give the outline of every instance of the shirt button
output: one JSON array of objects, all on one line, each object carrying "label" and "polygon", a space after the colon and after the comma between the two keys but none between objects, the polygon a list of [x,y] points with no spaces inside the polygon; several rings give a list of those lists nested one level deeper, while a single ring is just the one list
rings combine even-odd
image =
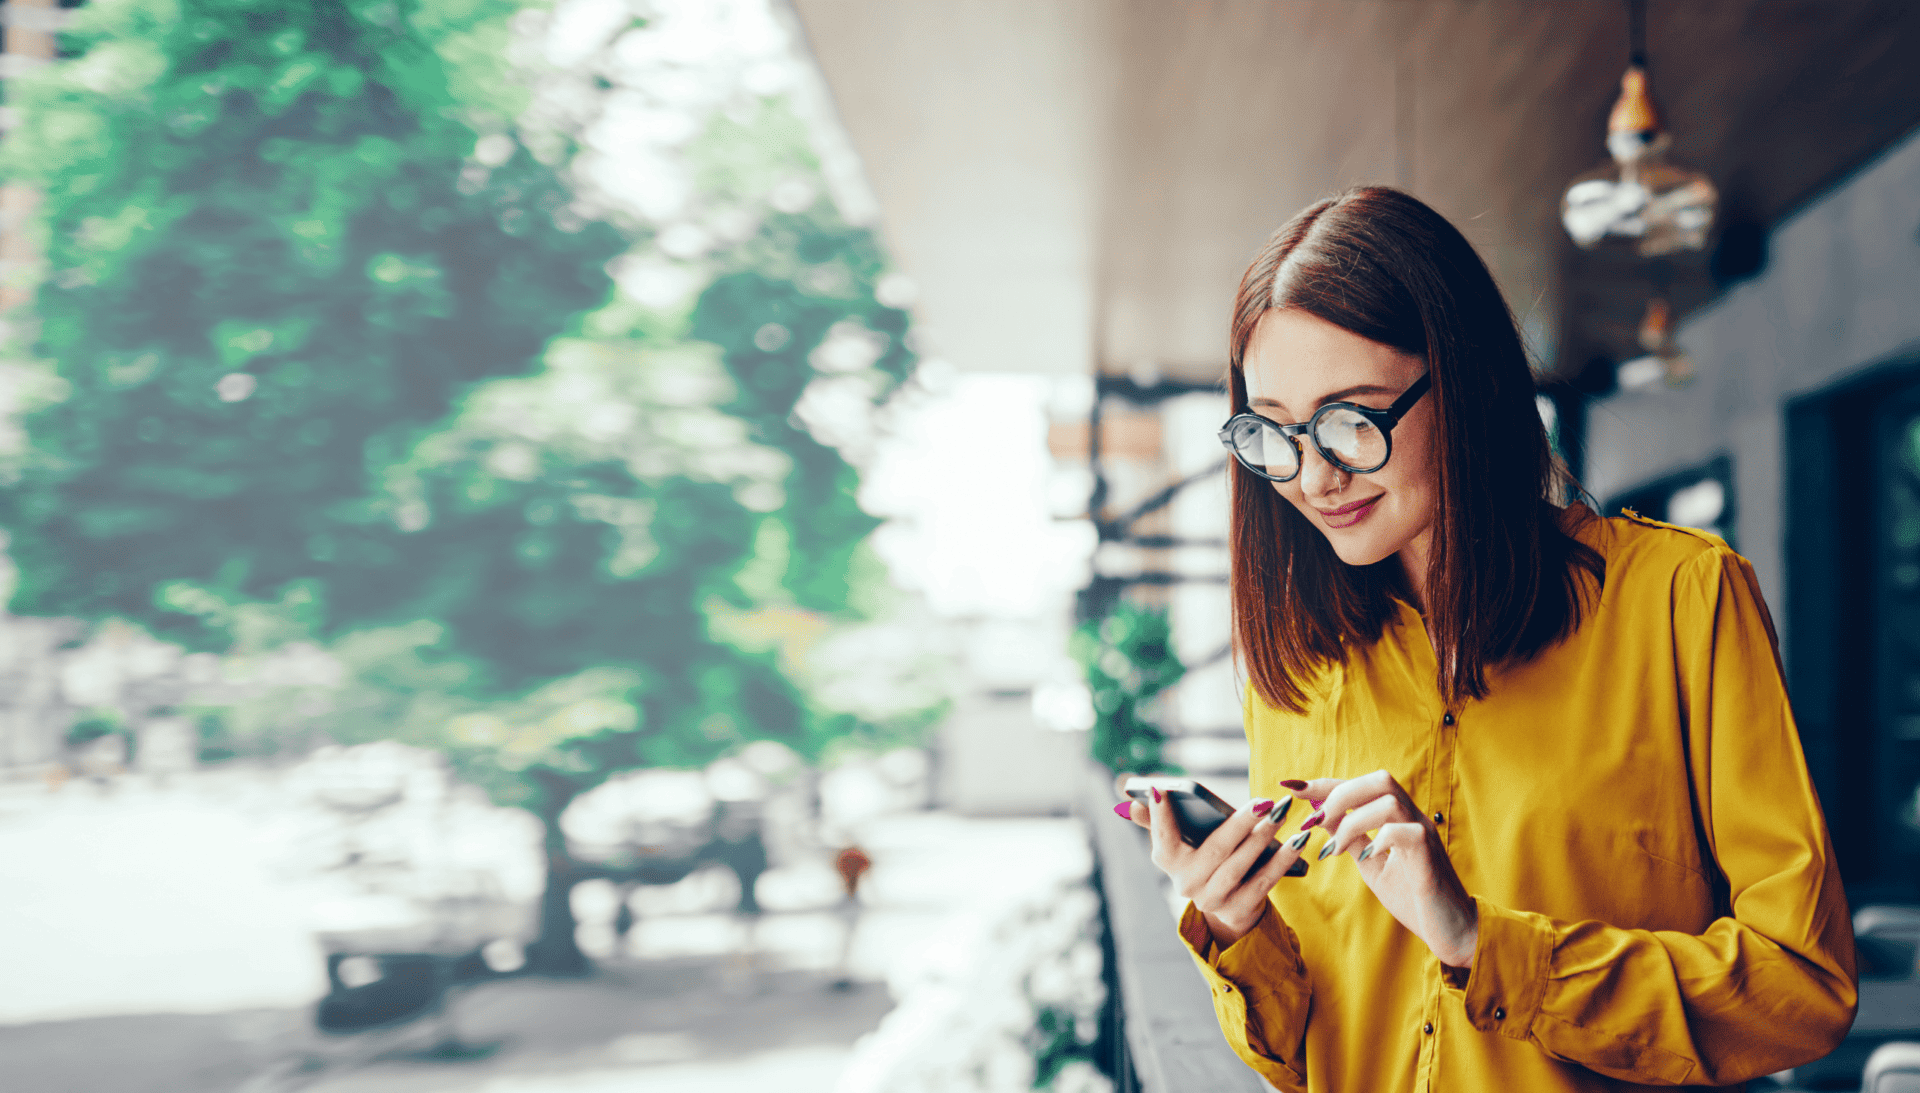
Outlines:
[{"label": "shirt button", "polygon": [[1434,1027],[1430,1021],[1423,1026],[1423,1033],[1430,1035],[1434,1032]]},{"label": "shirt button", "polygon": [[1433,822],[1437,825],[1444,823],[1444,816],[1442,812],[1436,811],[1432,816]]},{"label": "shirt button", "polygon": [[1443,715],[1443,724],[1447,726],[1451,726],[1455,724],[1455,716],[1450,712],[1448,712]]},{"label": "shirt button", "polygon": [[1494,1020],[1503,1020],[1505,1015],[1504,1007],[1496,1007],[1493,1012]]}]

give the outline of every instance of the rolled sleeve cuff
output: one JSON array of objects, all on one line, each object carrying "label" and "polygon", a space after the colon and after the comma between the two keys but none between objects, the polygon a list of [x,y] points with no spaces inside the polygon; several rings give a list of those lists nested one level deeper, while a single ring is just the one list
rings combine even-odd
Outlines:
[{"label": "rolled sleeve cuff", "polygon": [[1178,923],[1179,933],[1217,998],[1229,988],[1244,992],[1259,985],[1277,967],[1305,973],[1291,934],[1270,904],[1248,933],[1223,949],[1214,942],[1204,916],[1189,902]]},{"label": "rolled sleeve cuff", "polygon": [[1305,970],[1293,934],[1270,903],[1250,932],[1222,950],[1214,943],[1203,915],[1189,903],[1179,920],[1178,931],[1208,985],[1220,1027],[1229,1046],[1247,1064],[1279,1090],[1306,1090],[1303,1073],[1298,1067],[1298,1044],[1306,1013]]},{"label": "rolled sleeve cuff", "polygon": [[1449,993],[1461,997],[1468,1020],[1474,1028],[1525,1041],[1531,1037],[1534,1020],[1542,1004],[1550,970],[1554,935],[1549,921],[1543,915],[1505,910],[1475,897],[1478,913],[1478,935],[1472,966],[1463,986],[1453,974],[1444,977]]}]

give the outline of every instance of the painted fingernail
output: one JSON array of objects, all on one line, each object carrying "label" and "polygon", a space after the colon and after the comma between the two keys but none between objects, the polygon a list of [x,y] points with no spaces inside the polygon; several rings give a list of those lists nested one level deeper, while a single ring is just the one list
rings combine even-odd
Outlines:
[{"label": "painted fingernail", "polygon": [[1260,799],[1253,802],[1250,808],[1250,812],[1254,815],[1259,816],[1263,816],[1273,809],[1275,801],[1268,799]]},{"label": "painted fingernail", "polygon": [[1309,798],[1309,802],[1314,808],[1318,809],[1322,807],[1324,803],[1324,799],[1313,799]]},{"label": "painted fingernail", "polygon": [[1298,791],[1305,790],[1308,784],[1306,781],[1296,779],[1282,780],[1278,785],[1291,791]]},{"label": "painted fingernail", "polygon": [[1362,849],[1356,857],[1356,862],[1364,862],[1372,853],[1376,844],[1370,843]]},{"label": "painted fingernail", "polygon": [[1316,808],[1316,811],[1306,818],[1302,824],[1300,830],[1305,831],[1309,830],[1321,823],[1325,818],[1324,811]]},{"label": "painted fingernail", "polygon": [[1289,851],[1297,853],[1304,847],[1311,837],[1311,831],[1302,831],[1285,842],[1286,847]]},{"label": "painted fingernail", "polygon": [[1280,802],[1270,818],[1271,822],[1276,825],[1282,822],[1291,808],[1295,799],[1290,797]]},{"label": "painted fingernail", "polygon": [[1150,795],[1154,803],[1160,803],[1163,799],[1163,792],[1157,787],[1150,787]]},{"label": "painted fingernail", "polygon": [[1335,839],[1330,838],[1316,858],[1316,861],[1322,861],[1333,854],[1338,844]]},{"label": "painted fingernail", "polygon": [[1124,819],[1131,820],[1131,801],[1117,803],[1113,810],[1115,814]]}]

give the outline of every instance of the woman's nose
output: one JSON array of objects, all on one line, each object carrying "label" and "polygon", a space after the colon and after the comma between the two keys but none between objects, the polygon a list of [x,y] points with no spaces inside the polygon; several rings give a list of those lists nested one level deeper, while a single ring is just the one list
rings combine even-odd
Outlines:
[{"label": "woman's nose", "polygon": [[1350,473],[1331,463],[1311,444],[1302,444],[1302,467],[1300,478],[1302,491],[1309,497],[1325,495],[1339,491],[1346,485]]}]

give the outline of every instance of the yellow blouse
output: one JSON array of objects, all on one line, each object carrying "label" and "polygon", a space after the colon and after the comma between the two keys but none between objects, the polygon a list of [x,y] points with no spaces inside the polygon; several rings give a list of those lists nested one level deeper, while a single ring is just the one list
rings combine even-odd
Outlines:
[{"label": "yellow blouse", "polygon": [[1255,930],[1220,952],[1191,905],[1178,926],[1212,989],[1217,1018],[1235,1053],[1280,1090],[1530,1092],[1731,1085],[1810,1061],[1832,1051],[1850,1026],[1856,1003],[1855,957],[1848,908],[1784,687],[1772,625],[1748,563],[1715,537],[1638,518],[1587,519],[1575,533],[1606,558],[1604,595],[1574,635],[1529,662],[1491,675],[1489,698],[1445,709],[1435,683],[1435,659],[1418,613],[1406,606],[1378,643],[1321,674],[1309,712],[1297,715],[1248,699],[1253,792],[1280,798],[1280,779],[1353,776],[1386,768],[1434,818],[1458,874],[1479,905],[1479,938],[1471,973],[1460,982],[1380,906],[1346,855],[1313,865],[1307,877],[1281,880]]}]

